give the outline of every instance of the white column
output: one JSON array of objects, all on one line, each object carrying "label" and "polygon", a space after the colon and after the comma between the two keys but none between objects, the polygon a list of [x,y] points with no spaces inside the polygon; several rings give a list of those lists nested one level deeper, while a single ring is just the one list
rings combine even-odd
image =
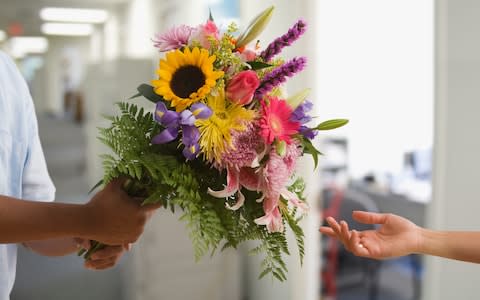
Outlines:
[{"label": "white column", "polygon": [[[480,86],[478,82],[480,72],[480,2],[468,0],[437,0],[436,23],[436,88],[434,165],[433,192],[434,196],[429,213],[429,227],[450,230],[480,230],[480,219],[477,214],[480,209],[480,191],[478,187],[480,163],[480,139],[477,131],[480,126],[478,115],[480,108]],[[478,281],[480,277],[479,265],[429,257],[426,266],[426,274],[423,286],[423,299],[435,300],[450,299],[477,299],[480,292]]]},{"label": "white column", "polygon": [[159,3],[163,3],[163,1],[144,0],[133,0],[129,5],[126,16],[126,24],[123,29],[125,30],[126,34],[125,46],[126,52],[126,56],[130,58],[150,58],[155,53],[154,49],[151,45],[151,39],[154,35],[155,29],[155,17],[154,8]]}]

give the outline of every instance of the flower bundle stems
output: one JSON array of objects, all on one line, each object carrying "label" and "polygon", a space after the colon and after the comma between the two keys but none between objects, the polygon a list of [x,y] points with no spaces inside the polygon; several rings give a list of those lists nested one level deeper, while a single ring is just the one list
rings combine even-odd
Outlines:
[{"label": "flower bundle stems", "polygon": [[287,77],[292,77],[297,73],[303,70],[306,65],[307,59],[304,57],[298,57],[291,60],[275,69],[264,77],[258,89],[256,90],[254,98],[257,99],[261,99],[276,87],[280,85],[286,81]]},{"label": "flower bundle stems", "polygon": [[307,24],[304,20],[300,19],[294,25],[294,26],[289,29],[287,33],[276,39],[271,43],[270,43],[265,50],[261,52],[260,56],[265,62],[271,61],[272,58],[281,52],[284,47],[289,46],[301,36],[305,33]]}]

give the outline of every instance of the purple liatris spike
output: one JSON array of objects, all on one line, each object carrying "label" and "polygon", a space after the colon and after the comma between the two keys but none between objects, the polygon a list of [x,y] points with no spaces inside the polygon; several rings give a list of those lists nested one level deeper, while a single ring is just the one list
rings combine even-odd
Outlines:
[{"label": "purple liatris spike", "polygon": [[301,57],[297,58],[294,58],[286,63],[278,67],[266,75],[265,76],[260,84],[259,88],[256,90],[254,98],[257,99],[261,99],[268,93],[276,87],[285,82],[287,77],[291,77],[302,70],[303,70],[306,64],[307,60],[305,57]]},{"label": "purple liatris spike", "polygon": [[303,34],[306,30],[307,25],[305,21],[300,19],[293,27],[289,29],[287,33],[276,39],[271,43],[268,46],[260,55],[266,62],[270,61],[273,57],[280,53],[284,47],[289,46]]}]

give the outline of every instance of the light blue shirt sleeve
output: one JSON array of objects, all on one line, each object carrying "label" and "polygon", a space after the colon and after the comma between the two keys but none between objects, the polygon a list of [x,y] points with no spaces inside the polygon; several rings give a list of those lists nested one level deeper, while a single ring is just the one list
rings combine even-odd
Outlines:
[{"label": "light blue shirt sleeve", "polygon": [[31,108],[30,115],[28,119],[30,123],[29,126],[31,129],[31,135],[28,140],[27,149],[27,154],[23,170],[22,187],[22,198],[27,200],[44,201],[54,201],[55,197],[55,187],[49,175],[38,133],[38,128],[37,121],[33,107],[33,104],[30,98]]},{"label": "light blue shirt sleeve", "polygon": [[27,84],[14,63],[8,56],[0,51],[0,116],[4,119],[0,123],[0,130],[2,138],[0,142],[0,171],[5,176],[0,176],[0,194],[35,201],[53,201],[55,196],[55,188],[49,175],[38,133],[38,125],[33,102]]}]

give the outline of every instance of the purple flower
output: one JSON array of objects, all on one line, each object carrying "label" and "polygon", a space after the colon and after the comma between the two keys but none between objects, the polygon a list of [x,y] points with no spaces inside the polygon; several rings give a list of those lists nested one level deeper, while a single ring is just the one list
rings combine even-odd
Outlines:
[{"label": "purple flower", "polygon": [[181,48],[187,45],[192,32],[193,28],[185,25],[181,25],[170,29],[165,33],[161,34],[156,34],[153,40],[155,48],[156,47],[162,52],[168,51]]},{"label": "purple flower", "polygon": [[256,90],[254,98],[257,99],[261,99],[268,93],[276,87],[285,82],[287,77],[291,77],[305,68],[307,61],[305,57],[300,57],[298,58],[294,58],[286,63],[278,67],[266,75],[263,79],[258,89]]},{"label": "purple flower", "polygon": [[165,129],[153,138],[152,141],[153,144],[162,144],[170,142],[176,139],[178,135],[178,129],[174,127],[170,127]]},{"label": "purple flower", "polygon": [[268,46],[260,55],[266,62],[270,61],[275,55],[279,54],[284,47],[289,46],[301,36],[306,30],[307,23],[303,20],[298,20],[296,24],[291,28],[289,29],[287,33],[276,39],[271,43]]},{"label": "purple flower", "polygon": [[200,137],[200,133],[197,127],[193,126],[183,126],[182,129],[183,139],[182,137],[182,142],[185,146],[185,147],[182,152],[185,157],[186,157],[188,161],[194,159],[197,155],[199,151],[199,146],[198,142]]},{"label": "purple flower", "polygon": [[168,110],[163,102],[157,102],[155,114],[155,120],[159,123],[168,128],[173,127],[178,127],[179,117],[180,117],[178,113],[174,111]]},{"label": "purple flower", "polygon": [[197,155],[199,151],[199,146],[198,142],[200,138],[200,133],[198,129],[194,124],[197,119],[202,119],[209,118],[213,111],[206,105],[201,103],[197,103],[191,106],[191,110],[185,110],[180,113],[174,111],[168,110],[164,103],[158,102],[156,107],[155,116],[155,120],[160,124],[166,128],[152,139],[152,144],[162,144],[170,142],[176,139],[181,131],[182,135],[182,144],[185,146],[182,152],[185,157],[189,160],[194,159]]},{"label": "purple flower", "polygon": [[318,131],[310,128],[304,125],[302,125],[301,127],[300,125],[299,131],[303,136],[311,140],[315,138],[318,133]]},{"label": "purple flower", "polygon": [[198,143],[200,137],[200,133],[197,127],[193,126],[182,126],[182,135],[183,133],[182,143],[187,146],[190,146],[194,144]]},{"label": "purple flower", "polygon": [[187,159],[188,160],[193,160],[197,155],[199,151],[199,147],[198,143],[196,144],[194,144],[188,147],[186,145],[185,147],[182,152],[182,153]]},{"label": "purple flower", "polygon": [[313,103],[309,101],[305,101],[295,109],[292,113],[290,120],[302,124],[299,129],[299,131],[302,135],[311,140],[312,139],[316,136],[318,132],[315,130],[303,125],[311,121],[312,117],[307,114],[313,107]]},{"label": "purple flower", "polygon": [[305,101],[295,109],[292,114],[290,118],[291,121],[298,122],[302,124],[305,124],[311,121],[312,118],[308,115],[307,114],[313,107],[313,103],[309,101]]},{"label": "purple flower", "polygon": [[195,118],[201,119],[205,119],[209,118],[212,114],[212,110],[209,107],[202,103],[197,102],[190,107],[190,111],[191,110],[193,115],[197,117]]},{"label": "purple flower", "polygon": [[180,114],[180,119],[179,123],[180,125],[193,126],[196,120],[195,116],[194,116],[190,110],[183,110]]}]

